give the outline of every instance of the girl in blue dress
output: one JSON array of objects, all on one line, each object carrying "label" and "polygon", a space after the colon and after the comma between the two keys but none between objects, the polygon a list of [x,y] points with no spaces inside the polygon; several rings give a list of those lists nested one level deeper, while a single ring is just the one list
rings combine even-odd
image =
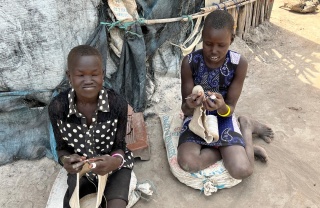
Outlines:
[{"label": "girl in blue dress", "polygon": [[[239,179],[245,178],[251,175],[253,171],[254,153],[266,162],[267,156],[265,150],[261,147],[253,146],[252,141],[252,133],[256,133],[263,138],[266,142],[270,142],[273,137],[273,133],[270,128],[262,124],[244,117],[239,117],[240,129],[238,126],[237,121],[233,113],[240,95],[246,75],[248,64],[246,59],[238,53],[230,50],[229,47],[233,41],[234,37],[234,21],[232,16],[227,11],[219,10],[212,12],[206,17],[202,34],[203,44],[203,49],[191,53],[183,59],[181,70],[181,78],[182,108],[185,118],[179,140],[178,151],[178,162],[182,169],[189,172],[195,172],[203,169],[222,159],[226,168],[232,177]],[[216,116],[218,121],[219,136],[219,140],[215,142],[209,143],[191,131],[188,126],[192,117],[194,109],[202,105],[207,113]],[[200,85],[204,89],[204,93],[192,94],[192,90],[195,85]],[[212,94],[216,97],[214,100],[208,99]]]}]

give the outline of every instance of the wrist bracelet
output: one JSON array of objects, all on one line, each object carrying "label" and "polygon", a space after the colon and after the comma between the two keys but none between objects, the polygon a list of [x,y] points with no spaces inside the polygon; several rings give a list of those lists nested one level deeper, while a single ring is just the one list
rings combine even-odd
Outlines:
[{"label": "wrist bracelet", "polygon": [[118,169],[122,168],[122,166],[123,166],[125,161],[124,157],[120,154],[119,153],[115,153],[115,154],[110,155],[113,157],[114,157],[118,156],[122,158],[122,162],[120,166],[119,165]]},{"label": "wrist bracelet", "polygon": [[227,113],[223,114],[220,114],[217,110],[217,114],[222,117],[228,117],[230,114],[231,110],[229,106],[229,105],[226,104],[227,110],[228,108]]},{"label": "wrist bracelet", "polygon": [[59,159],[62,165],[63,167],[64,165],[64,160],[67,158],[71,158],[69,156],[63,155],[62,156],[61,155]]}]

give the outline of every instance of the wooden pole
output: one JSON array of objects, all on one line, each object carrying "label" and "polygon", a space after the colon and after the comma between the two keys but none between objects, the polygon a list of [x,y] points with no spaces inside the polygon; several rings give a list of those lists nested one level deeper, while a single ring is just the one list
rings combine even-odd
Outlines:
[{"label": "wooden pole", "polygon": [[[175,22],[181,21],[185,21],[186,22],[191,20],[189,19],[196,19],[200,17],[206,16],[211,12],[216,10],[220,8],[221,9],[226,8],[227,10],[232,9],[237,7],[241,7],[249,3],[255,2],[257,0],[239,0],[235,3],[234,1],[229,1],[222,3],[219,4],[219,6],[215,5],[210,7],[202,8],[201,7],[201,12],[195,13],[190,15],[186,15],[186,17],[165,18],[163,19],[142,19],[144,20],[139,23],[141,24],[148,25],[159,24]],[[132,20],[125,20],[122,22],[132,22]]]},{"label": "wooden pole", "polygon": [[251,27],[252,17],[252,3],[248,3],[246,6],[246,17],[245,30],[243,38],[244,39],[246,40],[248,37],[249,32]]},{"label": "wooden pole", "polygon": [[236,8],[230,8],[232,9],[228,9],[228,11],[232,16],[234,20],[234,34],[236,34],[237,26],[238,17],[237,10]]},{"label": "wooden pole", "polygon": [[256,28],[259,24],[260,15],[261,9],[261,0],[257,0],[257,11],[255,21],[255,26]]},{"label": "wooden pole", "polygon": [[253,9],[252,14],[253,12],[251,26],[253,27],[257,26],[256,25],[255,21],[256,22],[257,8],[258,4],[257,6],[257,2],[256,0],[253,4]]},{"label": "wooden pole", "polygon": [[266,0],[267,4],[266,10],[266,14],[265,19],[269,21],[271,16],[272,7],[273,7],[274,0]]},{"label": "wooden pole", "polygon": [[246,10],[245,6],[242,6],[239,10],[238,21],[237,32],[237,36],[241,38],[241,39],[243,38],[243,34],[245,25],[246,14]]},{"label": "wooden pole", "polygon": [[240,0],[236,1],[229,1],[208,7],[202,8],[200,12],[196,13],[186,16],[172,18],[158,19],[149,20],[141,19],[140,24],[148,25],[168,23],[180,21],[189,21],[200,17],[207,16],[211,12],[220,8],[221,9],[225,8],[234,17],[235,23],[235,28],[234,28],[236,35],[243,39],[246,37],[252,27],[256,27],[266,19],[270,18],[273,2],[275,0]]},{"label": "wooden pole", "polygon": [[265,8],[266,0],[262,0],[261,9],[260,19],[259,24],[263,23],[264,22],[265,12]]},{"label": "wooden pole", "polygon": [[[232,6],[236,4],[237,4],[247,1],[245,0],[237,0],[235,4],[235,1],[227,1],[223,3],[220,3],[219,5],[220,9],[222,9],[226,7]],[[210,7],[201,8],[201,12],[202,11],[205,13],[209,13],[215,10],[219,9],[217,5],[214,5]]]}]

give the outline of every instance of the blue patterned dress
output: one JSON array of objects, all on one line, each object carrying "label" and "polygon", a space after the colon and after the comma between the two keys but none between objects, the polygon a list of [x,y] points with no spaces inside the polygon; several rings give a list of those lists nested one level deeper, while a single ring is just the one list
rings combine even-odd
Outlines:
[{"label": "blue patterned dress", "polygon": [[[191,53],[188,56],[189,63],[192,71],[193,80],[195,85],[202,85],[206,95],[208,91],[220,93],[225,99],[229,87],[234,77],[235,71],[236,70],[240,60],[240,54],[236,52],[229,50],[227,53],[226,58],[224,63],[221,67],[212,69],[208,67],[205,63],[202,49]],[[233,115],[229,117],[222,117],[218,116],[216,111],[209,111],[205,112],[208,114],[217,116],[218,122],[219,136],[219,140],[216,142],[208,143],[203,139],[191,131],[188,126],[193,116],[186,117],[184,121],[179,140],[179,145],[185,142],[192,142],[200,144],[200,145],[216,147],[224,146],[237,145],[246,146],[242,136],[238,125],[235,116]]]}]

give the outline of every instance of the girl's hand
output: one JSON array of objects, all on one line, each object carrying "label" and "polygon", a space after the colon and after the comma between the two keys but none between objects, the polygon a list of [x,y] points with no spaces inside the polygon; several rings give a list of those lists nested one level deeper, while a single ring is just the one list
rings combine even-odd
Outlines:
[{"label": "girl's hand", "polygon": [[[88,159],[88,161],[90,164],[91,171],[99,175],[104,175],[112,171],[117,169],[120,165],[122,163],[122,159],[117,157],[113,157],[108,155],[103,155],[94,158]],[[92,164],[95,163],[95,165]]]},{"label": "girl's hand", "polygon": [[[213,111],[216,110],[225,105],[225,102],[223,96],[221,94],[212,92],[208,92],[208,96],[203,103],[204,104],[204,108],[209,111]],[[210,96],[212,96],[213,94],[216,98],[212,101],[210,98]]]},{"label": "girl's hand", "polygon": [[82,156],[80,156],[77,154],[71,154],[73,155],[63,156],[62,157],[63,167],[65,168],[67,172],[71,174],[75,174],[81,171],[83,166],[84,165],[86,161],[86,157]]},{"label": "girl's hand", "polygon": [[187,106],[192,109],[197,107],[201,105],[202,105],[203,101],[204,103],[205,98],[205,94],[203,92],[199,92],[196,94],[191,94],[187,97],[185,98],[186,102],[185,100]]}]

